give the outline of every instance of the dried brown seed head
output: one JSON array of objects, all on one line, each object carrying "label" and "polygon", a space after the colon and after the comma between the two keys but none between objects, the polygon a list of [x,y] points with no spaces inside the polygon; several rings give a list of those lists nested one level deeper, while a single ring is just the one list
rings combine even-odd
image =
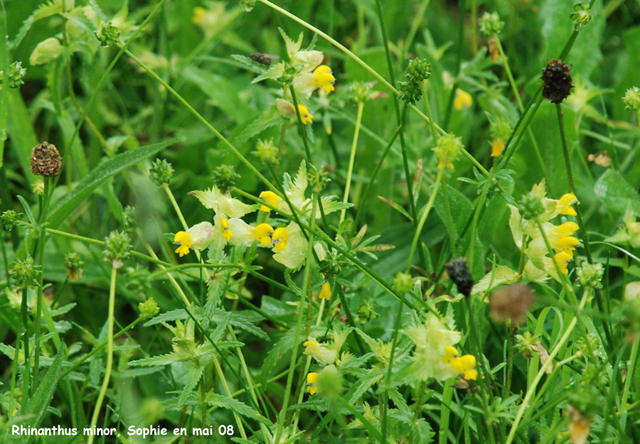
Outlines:
[{"label": "dried brown seed head", "polygon": [[520,325],[526,321],[526,317],[532,306],[535,300],[535,295],[527,285],[519,284],[514,284],[500,289],[492,293],[490,300],[490,305],[491,309],[490,314],[494,322],[503,322],[510,321],[516,325]]},{"label": "dried brown seed head", "polygon": [[560,103],[569,96],[573,87],[572,80],[570,73],[573,65],[566,65],[562,60],[556,59],[547,62],[547,66],[543,70],[542,81],[543,79],[543,97],[556,104]]},{"label": "dried brown seed head", "polygon": [[31,159],[31,166],[33,174],[48,177],[58,176],[62,165],[62,158],[56,146],[45,141],[33,148]]}]

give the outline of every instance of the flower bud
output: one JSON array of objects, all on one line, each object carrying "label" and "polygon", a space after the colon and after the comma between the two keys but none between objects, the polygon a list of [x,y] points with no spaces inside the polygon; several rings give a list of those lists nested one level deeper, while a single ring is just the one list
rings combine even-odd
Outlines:
[{"label": "flower bud", "polygon": [[59,175],[62,164],[62,159],[55,145],[47,143],[47,141],[35,146],[32,151],[31,162],[32,173],[36,175],[41,175],[47,177],[54,177]]},{"label": "flower bud", "polygon": [[527,193],[521,197],[518,207],[519,211],[524,219],[529,220],[535,220],[539,216],[545,212],[544,204],[543,206],[541,199],[532,193]]},{"label": "flower bud", "polygon": [[36,265],[34,259],[29,254],[24,260],[16,259],[13,266],[9,271],[9,275],[13,280],[16,286],[20,288],[24,288],[30,286],[36,286],[42,273],[42,269],[40,266]]},{"label": "flower bud", "polygon": [[396,292],[400,294],[404,294],[410,292],[413,288],[413,280],[409,273],[398,272],[393,281],[393,287]]},{"label": "flower bud", "polygon": [[575,22],[575,30],[580,31],[584,25],[590,22],[593,16],[592,15],[589,4],[583,4],[582,2],[578,2],[574,7],[574,11],[570,14],[570,18]]},{"label": "flower bud", "polygon": [[110,22],[102,24],[101,30],[93,32],[95,35],[99,42],[101,46],[107,47],[117,43],[120,36],[120,30],[116,27]]},{"label": "flower bud", "polygon": [[41,179],[37,179],[39,180],[36,180],[31,184],[33,193],[39,196],[43,196],[44,194],[44,188],[45,190],[44,181]]},{"label": "flower bud", "polygon": [[274,143],[273,139],[267,140],[269,141],[258,140],[256,147],[256,151],[252,153],[257,157],[264,163],[276,163],[278,156],[278,147]]},{"label": "flower bud", "polygon": [[171,163],[170,163],[163,159],[162,160],[157,158],[152,165],[149,174],[149,178],[155,185],[159,186],[168,185],[172,178],[174,170],[172,167]]},{"label": "flower bud", "polygon": [[128,233],[132,232],[137,228],[137,223],[135,217],[135,208],[131,206],[126,206],[123,211],[123,222],[124,230]]},{"label": "flower bud", "polygon": [[123,266],[123,261],[129,257],[130,255],[131,246],[128,237],[126,233],[113,231],[105,240],[105,249],[103,253],[105,254],[105,261],[111,261],[114,268],[119,268]]},{"label": "flower bud", "polygon": [[232,165],[221,165],[214,170],[212,174],[214,184],[224,193],[228,192],[234,187],[236,182],[240,180],[241,176],[235,172]]},{"label": "flower bud", "polygon": [[79,254],[75,252],[71,252],[65,256],[65,266],[69,279],[73,282],[77,281],[82,275],[83,271],[84,262]]},{"label": "flower bud", "polygon": [[453,162],[457,160],[463,147],[460,137],[457,137],[451,133],[438,139],[437,144],[433,149],[439,161],[438,165],[438,169],[443,169],[447,167],[454,169]]},{"label": "flower bud", "polygon": [[501,32],[505,22],[500,21],[499,15],[495,12],[493,13],[485,12],[479,22],[480,32],[488,37],[493,36]]},{"label": "flower bud", "polygon": [[588,287],[596,289],[602,288],[601,280],[603,276],[604,271],[603,266],[599,263],[593,264],[585,263],[582,264],[582,267],[577,269],[577,276],[578,280],[583,287]]},{"label": "flower bud", "polygon": [[640,111],[640,88],[635,86],[630,88],[626,91],[625,95],[622,99],[625,105],[625,109],[631,110]]},{"label": "flower bud", "polygon": [[364,103],[372,99],[372,89],[370,84],[362,82],[355,82],[349,89],[349,98],[356,103]]},{"label": "flower bud", "polygon": [[[26,69],[22,67],[22,62],[16,61],[10,65],[7,78],[8,86],[11,88],[17,88],[24,83],[23,79],[26,74]],[[0,70],[0,83],[2,83],[4,79],[4,72]]]},{"label": "flower bud", "polygon": [[150,298],[145,301],[139,304],[140,317],[144,320],[150,319],[156,316],[160,312],[160,308],[159,308],[157,303],[154,298]]},{"label": "flower bud", "polygon": [[22,218],[22,214],[17,212],[13,210],[7,210],[0,215],[0,222],[2,226],[5,231],[11,231],[14,226],[20,222]]},{"label": "flower bud", "polygon": [[421,83],[430,77],[431,73],[431,65],[424,60],[416,58],[411,60],[409,63],[406,74],[407,80],[398,82],[399,83],[400,99],[412,104],[418,101],[422,98]]}]

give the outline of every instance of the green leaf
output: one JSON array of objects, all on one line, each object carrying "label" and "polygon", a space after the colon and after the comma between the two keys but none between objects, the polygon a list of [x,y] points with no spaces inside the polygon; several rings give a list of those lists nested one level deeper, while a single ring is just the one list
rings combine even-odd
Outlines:
[{"label": "green leaf", "polygon": [[624,213],[629,205],[635,214],[640,214],[640,196],[624,178],[620,173],[614,170],[608,170],[605,174],[600,177],[596,183],[594,188],[594,192],[602,201],[608,210],[620,213]]},{"label": "green leaf", "polygon": [[10,138],[10,144],[19,163],[26,181],[25,187],[36,180],[36,176],[31,172],[30,157],[33,149],[39,142],[34,130],[31,120],[29,112],[18,90],[12,88],[8,93],[8,107],[11,111],[8,113],[7,126],[7,132]]},{"label": "green leaf", "polygon": [[148,157],[156,154],[174,142],[172,141],[167,141],[119,154],[115,157],[104,162],[94,169],[84,178],[59,202],[57,207],[52,211],[48,218],[48,223],[50,228],[55,228],[59,227],[69,214],[101,184],[108,178],[125,169]]},{"label": "green leaf", "polygon": [[228,409],[240,415],[251,418],[266,424],[271,424],[266,418],[251,407],[235,399],[226,396],[213,393],[210,393],[207,398],[207,404],[211,406]]},{"label": "green leaf", "polygon": [[[38,428],[51,401],[57,387],[59,375],[62,368],[63,358],[65,352],[64,349],[59,350],[51,366],[44,377],[40,382],[36,391],[19,413],[19,415],[29,415],[29,417],[22,425],[26,428],[30,427]],[[34,441],[35,436],[30,436],[27,438],[17,435],[14,438],[11,434],[10,440],[24,444],[29,444]]]}]

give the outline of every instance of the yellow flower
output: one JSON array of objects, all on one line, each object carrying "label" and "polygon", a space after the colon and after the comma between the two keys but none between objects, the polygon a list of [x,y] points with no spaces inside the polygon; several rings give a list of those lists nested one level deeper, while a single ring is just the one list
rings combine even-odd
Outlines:
[{"label": "yellow flower", "polygon": [[205,15],[206,11],[204,8],[200,7],[195,7],[193,10],[194,16],[193,14],[192,22],[196,25],[200,25],[202,22],[203,16]]},{"label": "yellow flower", "polygon": [[[287,118],[292,118],[296,116],[295,109],[292,103],[286,100],[280,99],[276,99],[276,104],[279,112],[283,116]],[[313,115],[309,112],[308,108],[304,105],[299,104],[298,108],[300,115],[303,124],[312,123],[313,119]]]},{"label": "yellow flower", "polygon": [[272,242],[272,237],[270,236],[274,233],[274,229],[268,224],[264,223],[259,225],[254,228],[254,232],[255,238],[259,241],[261,246],[271,246]]},{"label": "yellow flower", "polygon": [[327,281],[322,284],[321,292],[320,293],[319,298],[322,299],[330,300],[331,296],[331,287],[329,282]]},{"label": "yellow flower", "polygon": [[175,251],[181,257],[189,253],[190,249],[193,245],[190,234],[184,231],[180,231],[175,234],[174,240],[174,244],[178,244],[179,246]]},{"label": "yellow flower", "polygon": [[571,252],[561,251],[554,256],[555,260],[557,263],[559,267],[561,272],[566,275],[568,274],[568,270],[567,267],[568,263],[572,261],[573,259],[573,255]]},{"label": "yellow flower", "polygon": [[311,339],[304,343],[305,349],[304,354],[311,356],[321,363],[328,364],[333,364],[336,360],[338,356],[338,350],[334,348],[328,348],[321,344],[315,341],[314,338],[309,338]]},{"label": "yellow flower", "polygon": [[223,217],[220,220],[220,228],[222,232],[223,236],[224,239],[228,241],[229,240],[233,237],[233,233],[229,227],[229,220]]},{"label": "yellow flower", "polygon": [[335,90],[334,84],[336,79],[333,75],[330,67],[326,65],[319,65],[313,72],[315,79],[315,83],[317,88],[322,88],[326,93],[331,92]]},{"label": "yellow flower", "polygon": [[557,214],[562,215],[577,216],[575,209],[571,207],[574,204],[579,204],[577,197],[573,194],[569,193],[562,196],[559,200],[556,206],[556,210]]},{"label": "yellow flower", "polygon": [[181,245],[175,252],[180,254],[181,257],[189,253],[189,249],[202,250],[208,247],[214,240],[214,228],[212,224],[208,222],[202,222],[191,227],[185,231],[177,232],[174,238],[174,243]]},{"label": "yellow flower", "polygon": [[288,236],[288,227],[278,227],[273,233],[272,238],[272,242],[277,252],[282,252],[287,248]]},{"label": "yellow flower", "polygon": [[318,373],[314,372],[310,372],[307,376],[307,386],[308,384],[307,391],[312,395],[313,395],[317,393],[317,388],[316,390],[315,384],[317,381],[318,377]]},{"label": "yellow flower", "polygon": [[463,374],[466,379],[471,380],[471,379],[476,380],[478,372],[474,368],[476,365],[476,358],[472,355],[459,356],[458,351],[455,347],[449,346],[445,346],[445,355],[442,359],[451,366],[455,370]]},{"label": "yellow flower", "polygon": [[[260,199],[264,201],[269,205],[274,208],[279,209],[281,200],[278,195],[271,191],[263,191],[259,196]],[[271,208],[265,205],[261,205],[260,211],[266,212],[270,212]]]},{"label": "yellow flower", "polygon": [[500,156],[503,152],[505,148],[505,143],[503,140],[499,139],[495,139],[492,144],[491,153],[491,157],[496,157]]},{"label": "yellow flower", "polygon": [[456,92],[456,97],[454,101],[454,105],[457,110],[462,110],[460,109],[471,107],[472,103],[472,98],[470,94],[458,88]]}]

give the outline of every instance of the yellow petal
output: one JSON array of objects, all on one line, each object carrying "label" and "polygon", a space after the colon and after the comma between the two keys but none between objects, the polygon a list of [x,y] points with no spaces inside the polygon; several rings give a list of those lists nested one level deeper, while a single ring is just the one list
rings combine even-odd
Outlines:
[{"label": "yellow petal", "polygon": [[454,101],[454,105],[457,110],[462,110],[460,109],[471,107],[472,103],[472,98],[470,94],[458,88],[456,92],[456,97]]}]

